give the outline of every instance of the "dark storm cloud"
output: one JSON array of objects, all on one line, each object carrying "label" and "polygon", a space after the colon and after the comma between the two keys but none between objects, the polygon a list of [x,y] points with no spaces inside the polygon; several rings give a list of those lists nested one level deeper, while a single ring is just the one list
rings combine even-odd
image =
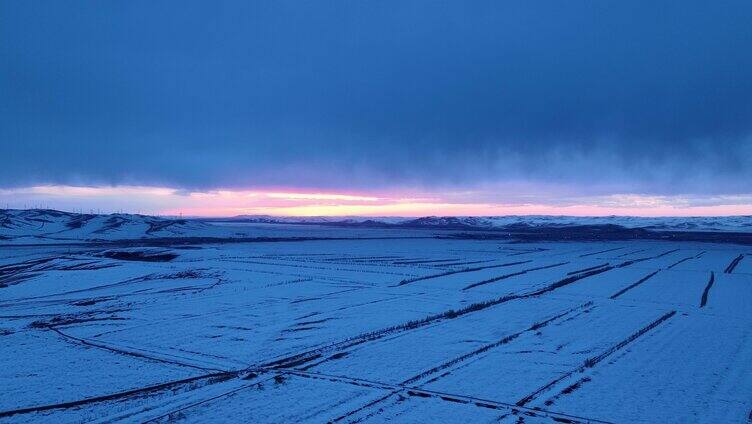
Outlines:
[{"label": "dark storm cloud", "polygon": [[752,3],[746,0],[716,3],[700,1],[650,2],[312,2],[3,2],[0,6],[0,139],[2,150],[1,187],[37,184],[151,184],[187,188],[278,186],[346,188],[405,186],[459,186],[506,181],[576,184],[586,193],[637,191],[649,193],[728,193],[752,191]]}]

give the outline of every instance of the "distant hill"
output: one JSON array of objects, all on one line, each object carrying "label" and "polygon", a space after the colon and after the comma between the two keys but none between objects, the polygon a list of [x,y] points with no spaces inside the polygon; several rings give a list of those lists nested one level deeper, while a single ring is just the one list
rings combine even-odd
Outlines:
[{"label": "distant hill", "polygon": [[477,217],[442,217],[434,216],[415,218],[383,217],[276,217],[264,215],[245,215],[228,218],[214,219],[203,219],[203,221],[284,224],[348,226],[363,227],[398,228],[422,228],[464,230],[511,230],[523,227],[562,227],[604,225],[616,225],[626,228],[634,229],[638,228],[655,231],[696,231],[729,232],[752,232],[752,216],[708,217],[635,217],[615,216],[593,217],[555,216],[499,216]]},{"label": "distant hill", "polygon": [[[170,218],[131,214],[83,214],[44,209],[18,210],[0,210],[0,241],[6,244],[59,243],[94,241],[177,239],[199,238],[236,241],[247,238],[280,237],[275,225],[324,226],[345,229],[433,230],[435,236],[491,239],[540,240],[593,240],[656,239],[737,242],[749,243],[752,238],[752,216],[677,218],[529,216],[473,217],[431,217],[409,218],[387,217],[297,217],[241,216],[226,218]],[[361,237],[356,232],[340,231],[336,234],[330,232],[326,237]],[[311,235],[294,233],[285,236],[299,237]]]},{"label": "distant hill", "polygon": [[30,210],[0,210],[0,237],[7,239],[12,239],[20,237],[30,237],[54,240],[110,240],[149,237],[164,237],[187,236],[212,227],[208,224],[200,221],[181,219],[174,219],[132,214],[117,214],[103,215],[74,213],[43,209],[34,209]]}]

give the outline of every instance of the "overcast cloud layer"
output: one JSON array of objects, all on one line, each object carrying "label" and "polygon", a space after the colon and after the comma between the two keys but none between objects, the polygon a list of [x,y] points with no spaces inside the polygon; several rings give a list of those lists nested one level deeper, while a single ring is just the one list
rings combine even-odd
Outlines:
[{"label": "overcast cloud layer", "polygon": [[617,193],[722,195],[752,192],[752,2],[743,0],[718,3],[705,1],[545,2],[282,2],[0,2],[0,74],[0,187],[10,188],[46,184],[165,186],[184,190],[210,190],[216,188],[286,187],[344,190],[418,188],[434,190],[492,187],[496,184],[564,185],[579,196]]}]

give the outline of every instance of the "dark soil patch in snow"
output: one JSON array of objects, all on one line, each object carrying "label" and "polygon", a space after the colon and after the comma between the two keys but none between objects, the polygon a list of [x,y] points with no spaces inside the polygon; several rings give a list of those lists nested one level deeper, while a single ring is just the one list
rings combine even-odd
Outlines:
[{"label": "dark soil patch in snow", "polygon": [[707,303],[709,292],[714,283],[714,272],[711,272],[711,275],[709,281],[704,290],[702,295],[700,304],[700,308],[704,307]]},{"label": "dark soil patch in snow", "polygon": [[26,274],[15,275],[7,276],[9,277],[0,278],[0,288],[6,288],[32,278],[39,273],[24,273]]},{"label": "dark soil patch in snow", "polygon": [[79,229],[89,221],[97,216],[95,215],[83,214],[72,217],[66,224],[66,227],[70,229]]},{"label": "dark soil patch in snow", "polygon": [[591,256],[603,253],[612,252],[612,251],[621,250],[625,248],[626,247],[617,247],[619,248],[614,248],[586,254],[580,255],[580,257],[584,257]]},{"label": "dark soil patch in snow", "polygon": [[642,278],[636,282],[630,285],[611,296],[610,299],[614,299],[620,296],[626,292],[638,286],[646,281],[652,277],[660,271],[661,270],[658,270]]},{"label": "dark soil patch in snow", "polygon": [[602,268],[609,265],[608,261],[607,263],[602,264],[582,269],[573,271],[567,273],[567,275],[571,275],[578,274],[584,272],[591,271],[597,269]]},{"label": "dark soil patch in snow", "polygon": [[745,255],[741,254],[735,258],[726,268],[723,272],[729,274],[733,272],[733,271],[739,263],[740,263],[744,256]]},{"label": "dark soil patch in snow", "polygon": [[565,388],[560,392],[556,395],[545,401],[544,403],[546,406],[550,406],[554,404],[556,400],[557,400],[563,396],[567,395],[572,393],[578,389],[584,384],[591,381],[591,378],[585,377],[579,380],[573,384]]},{"label": "dark soil patch in snow", "polygon": [[298,326],[306,326],[315,324],[319,324],[330,320],[332,318],[323,318],[325,319],[307,321],[299,322],[294,325]]},{"label": "dark soil patch in snow", "polygon": [[151,221],[147,221],[148,226],[150,227],[146,230],[146,234],[151,234],[155,232],[161,231],[170,227],[175,226],[183,226],[187,224],[187,220],[181,219],[175,220],[167,220]]},{"label": "dark soil patch in snow", "polygon": [[340,352],[330,356],[328,359],[331,360],[337,360],[345,357],[349,355],[349,352]]},{"label": "dark soil patch in snow", "polygon": [[674,249],[662,253],[655,256],[645,257],[626,261],[617,266],[620,268],[625,267],[633,264],[649,260],[656,259],[657,259],[675,252],[679,250],[680,249]]},{"label": "dark soil patch in snow", "polygon": [[178,257],[178,255],[174,253],[164,252],[157,253],[145,251],[109,251],[99,254],[102,256],[112,259],[130,261],[153,262],[168,262]]},{"label": "dark soil patch in snow", "polygon": [[78,301],[73,302],[70,304],[77,306],[91,306],[96,304],[102,302],[108,301],[114,299],[111,297],[101,297],[99,298],[95,298],[85,299]]},{"label": "dark soil patch in snow", "polygon": [[283,330],[282,332],[285,333],[297,332],[306,331],[317,329],[322,327],[310,326],[306,326],[302,327],[295,327]]},{"label": "dark soil patch in snow", "polygon": [[105,220],[102,227],[92,233],[96,234],[100,234],[105,233],[109,231],[117,229],[123,226],[128,220],[122,217],[118,216],[112,216]]},{"label": "dark soil patch in snow", "polygon": [[695,258],[697,256],[689,256],[691,257],[684,258],[672,264],[665,269],[671,269],[676,266],[684,262]]}]

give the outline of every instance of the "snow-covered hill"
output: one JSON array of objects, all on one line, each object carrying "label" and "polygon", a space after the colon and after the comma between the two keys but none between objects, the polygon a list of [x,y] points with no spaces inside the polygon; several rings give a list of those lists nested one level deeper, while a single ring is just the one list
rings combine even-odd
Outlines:
[{"label": "snow-covered hill", "polygon": [[592,225],[617,225],[627,228],[641,228],[657,231],[712,231],[735,232],[752,232],[752,216],[708,217],[640,217],[618,216],[590,217],[560,216],[530,216],[449,217],[439,217],[435,216],[415,218],[381,217],[289,217],[255,216],[240,216],[221,220],[227,222],[310,224],[353,226],[391,226],[415,228],[458,229],[496,229],[517,228],[521,226],[542,227],[558,227]]},{"label": "snow-covered hill", "polygon": [[214,227],[203,222],[180,219],[172,219],[141,215],[123,214],[102,215],[73,213],[50,210],[35,209],[33,210],[0,210],[0,238],[15,240],[21,239],[72,240],[103,240],[130,239],[146,237],[171,237],[188,236],[214,229]]},{"label": "snow-covered hill", "polygon": [[[74,213],[43,209],[27,210],[0,210],[0,238],[5,244],[28,243],[46,243],[80,241],[107,241],[150,238],[209,237],[224,238],[280,236],[278,224],[289,225],[311,225],[345,229],[360,228],[364,230],[377,229],[394,230],[432,230],[459,231],[482,230],[496,232],[521,232],[582,226],[590,226],[649,230],[653,232],[727,232],[752,233],[752,216],[720,217],[663,218],[617,217],[518,216],[482,217],[432,217],[410,218],[388,217],[295,217],[243,216],[219,219],[193,218],[181,219],[129,214],[114,214],[106,215]],[[343,234],[328,234],[340,238]]]}]

